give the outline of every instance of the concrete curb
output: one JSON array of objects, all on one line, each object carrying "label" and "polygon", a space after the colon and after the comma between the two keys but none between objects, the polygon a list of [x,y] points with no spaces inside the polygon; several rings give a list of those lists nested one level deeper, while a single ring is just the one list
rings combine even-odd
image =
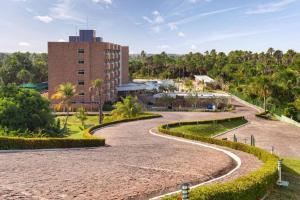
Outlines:
[{"label": "concrete curb", "polygon": [[[221,152],[227,155],[233,159],[237,164],[237,166],[229,172],[226,174],[221,176],[202,183],[192,186],[191,189],[204,185],[209,183],[214,182],[218,180],[226,177],[230,175],[240,168],[241,164],[241,159],[235,154],[229,151],[223,149],[208,145],[198,142],[181,138],[176,137],[172,136],[158,134],[153,131],[153,128],[149,130],[149,133],[155,136],[161,137],[167,139],[178,141],[200,146],[207,148],[213,149]],[[151,198],[149,199],[152,200],[157,200],[167,196],[173,195],[182,192],[179,190],[177,191],[171,192],[166,194]]]}]

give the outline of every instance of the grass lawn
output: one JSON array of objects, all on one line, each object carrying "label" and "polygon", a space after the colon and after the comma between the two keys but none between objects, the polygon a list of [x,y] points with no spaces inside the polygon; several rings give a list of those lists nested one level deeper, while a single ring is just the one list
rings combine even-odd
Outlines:
[{"label": "grass lawn", "polygon": [[271,192],[270,196],[266,199],[269,200],[299,200],[300,198],[300,160],[295,160],[287,158],[284,158],[283,163],[283,175],[282,179],[286,181],[289,181],[289,187],[287,188],[280,187],[276,186],[275,187]]},{"label": "grass lawn", "polygon": [[[68,138],[81,138],[83,137],[82,133],[83,133],[81,127],[82,128],[80,120],[78,119],[74,116],[69,116],[67,126],[69,130],[69,134]],[[86,127],[84,128],[86,128],[100,124],[98,122],[98,116],[87,116],[87,120],[85,121]],[[114,121],[120,120],[123,118],[117,118],[110,116],[105,116],[104,119],[103,124]],[[138,117],[151,116],[151,114],[147,113],[143,113],[136,116]],[[56,117],[61,119],[61,126],[63,126],[63,123],[66,117],[67,116],[58,116],[60,117]]]},{"label": "grass lawn", "polygon": [[221,133],[239,126],[243,124],[247,123],[247,121],[243,119],[237,119],[233,120],[224,122],[212,122],[196,125],[186,125],[175,127],[170,128],[171,131],[182,132],[187,134],[204,136],[206,137],[210,137],[217,134]]}]

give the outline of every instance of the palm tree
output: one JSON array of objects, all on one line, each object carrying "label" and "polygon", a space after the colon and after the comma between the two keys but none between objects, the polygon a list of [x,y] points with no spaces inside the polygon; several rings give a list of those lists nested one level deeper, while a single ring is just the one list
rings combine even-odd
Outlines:
[{"label": "palm tree", "polygon": [[57,89],[55,94],[52,95],[51,99],[58,100],[61,102],[58,105],[59,109],[62,105],[63,106],[67,107],[67,115],[64,124],[64,129],[66,128],[69,115],[69,111],[72,105],[72,97],[73,99],[76,95],[76,87],[70,83],[63,83],[65,84],[60,84]]},{"label": "palm tree", "polygon": [[266,76],[260,76],[262,77],[257,77],[251,85],[253,90],[261,97],[263,97],[264,102],[263,105],[264,111],[266,111],[266,99],[269,94],[270,96],[271,84],[271,80]]},{"label": "palm tree", "polygon": [[99,120],[99,124],[102,124],[103,120],[102,104],[102,100],[101,96],[102,90],[103,80],[101,79],[96,79],[92,81],[92,87],[96,89],[96,94],[98,97],[98,104]]},{"label": "palm tree", "polygon": [[32,77],[31,73],[27,70],[25,69],[20,70],[17,74],[17,79],[23,84],[27,83],[31,81]]}]

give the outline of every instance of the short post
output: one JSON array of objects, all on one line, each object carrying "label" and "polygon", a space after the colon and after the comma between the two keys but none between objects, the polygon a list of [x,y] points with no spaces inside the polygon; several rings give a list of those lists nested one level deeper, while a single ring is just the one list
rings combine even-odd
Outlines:
[{"label": "short post", "polygon": [[184,183],[183,185],[182,183],[181,190],[181,196],[182,200],[189,200],[189,184],[188,183]]},{"label": "short post", "polygon": [[233,141],[236,142],[237,142],[237,138],[235,134],[234,133]]},{"label": "short post", "polygon": [[274,154],[275,149],[273,145],[272,147],[271,152],[271,154]]},{"label": "short post", "polygon": [[278,161],[278,177],[279,175],[278,183],[281,183],[282,181],[282,176],[281,172],[282,168],[282,161],[280,158]]},{"label": "short post", "polygon": [[277,185],[285,187],[288,187],[289,183],[288,181],[283,181],[282,178],[282,159],[279,159],[278,162],[278,178]]},{"label": "short post", "polygon": [[251,135],[251,146],[255,146],[255,139],[253,135]]}]

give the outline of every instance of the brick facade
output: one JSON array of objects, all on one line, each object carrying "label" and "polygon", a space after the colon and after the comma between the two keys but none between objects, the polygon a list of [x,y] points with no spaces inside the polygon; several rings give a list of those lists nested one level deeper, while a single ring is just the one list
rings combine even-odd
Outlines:
[{"label": "brick facade", "polygon": [[[79,105],[87,105],[97,102],[95,91],[91,90],[91,82],[96,79],[100,78],[104,81],[102,91],[102,97],[103,101],[113,101],[117,96],[117,85],[128,83],[128,68],[129,48],[106,42],[102,42],[102,38],[97,40],[93,31],[92,37],[81,40],[79,36],[70,36],[70,42],[48,42],[48,72],[49,98],[53,95],[60,84],[69,82],[76,85],[77,96],[74,99],[74,104]],[[51,100],[52,104],[56,103],[55,101]],[[79,34],[85,33],[82,30]],[[86,30],[90,32],[92,30]]]}]

